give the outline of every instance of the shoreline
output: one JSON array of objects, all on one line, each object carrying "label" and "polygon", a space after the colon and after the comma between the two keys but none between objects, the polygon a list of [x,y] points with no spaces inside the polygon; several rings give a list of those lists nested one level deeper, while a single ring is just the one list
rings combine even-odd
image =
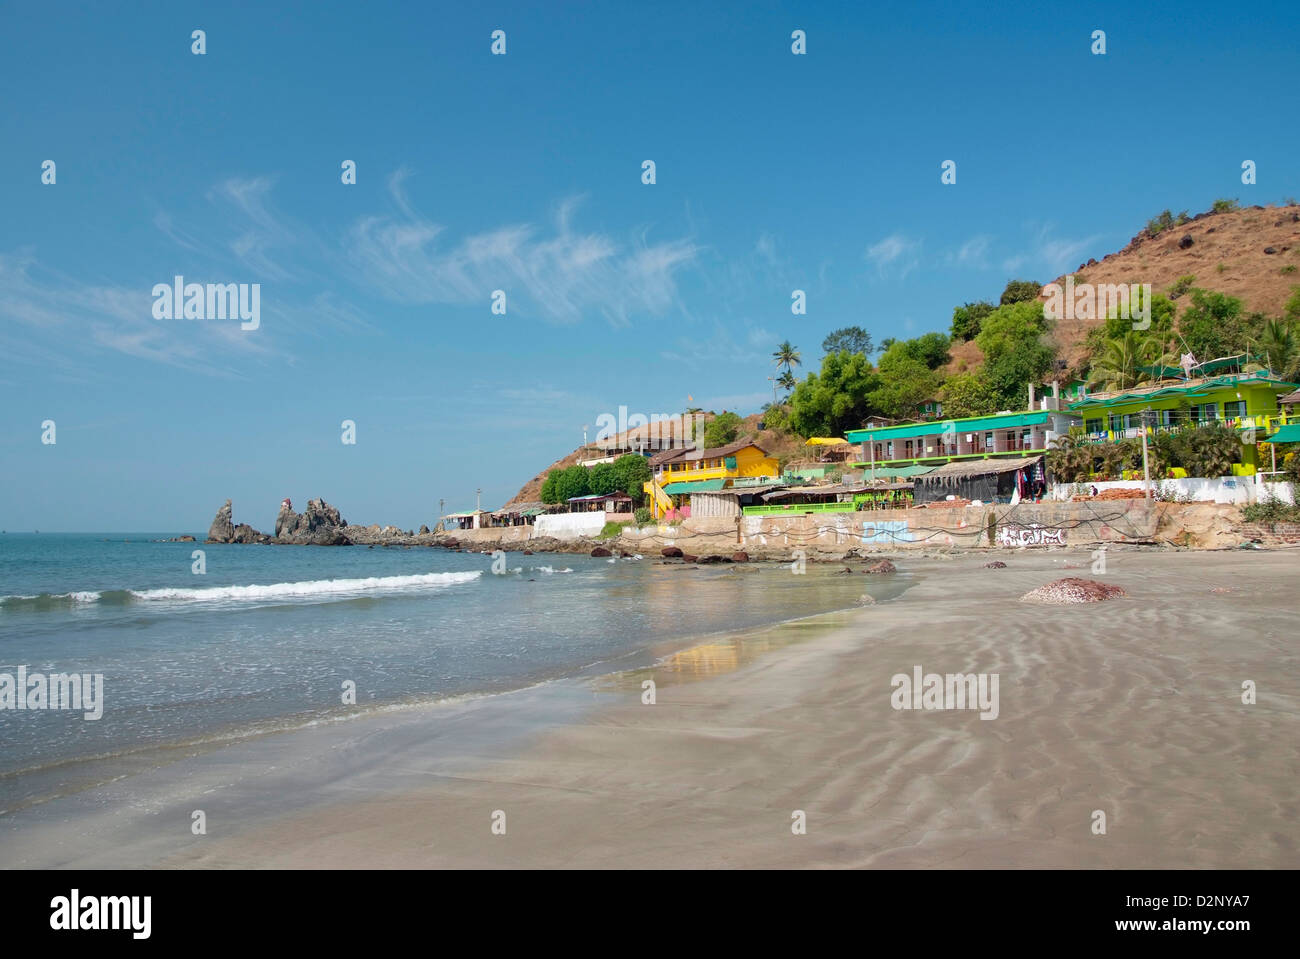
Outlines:
[{"label": "shoreline", "polygon": [[[213,752],[272,737],[287,736],[315,728],[449,708],[468,703],[537,690],[556,684],[594,682],[627,671],[649,668],[653,663],[695,647],[726,640],[735,631],[720,629],[663,638],[649,637],[642,646],[587,663],[564,674],[540,677],[517,686],[477,689],[435,694],[417,694],[335,710],[298,711],[251,721],[222,724],[196,737],[167,741],[133,743],[109,752],[61,758],[39,765],[0,771],[0,784],[25,782],[27,789],[22,797],[0,800],[0,827],[9,816],[99,788],[137,774],[196,759]],[[761,632],[847,612],[852,605],[775,620],[754,628]],[[870,584],[889,599],[911,586],[911,575],[905,574],[876,579]],[[31,783],[47,776],[51,781],[49,791],[31,794]],[[755,563],[751,569],[756,572],[770,565]],[[633,665],[615,665],[629,660]]]},{"label": "shoreline", "polygon": [[[554,683],[447,707],[265,738],[139,777],[129,792],[118,785],[59,801],[65,808],[4,823],[5,865],[111,865],[219,868],[478,867],[1043,867],[1122,868],[1297,867],[1300,839],[1293,785],[1300,770],[1300,659],[1293,642],[1295,553],[1123,551],[1112,558],[1108,577],[1130,595],[1104,604],[1044,609],[1017,597],[1090,560],[1087,551],[1007,554],[1008,569],[985,569],[982,555],[915,560],[916,583],[897,600],[689,647],[643,669]],[[973,712],[897,712],[890,707],[890,677],[915,665],[929,669],[987,671],[1001,674],[1002,712],[990,723]],[[208,814],[208,836],[190,836],[187,816],[197,807]],[[1240,703],[1241,679],[1259,682],[1258,704]],[[1092,835],[1090,816],[1099,808],[1109,815],[1108,835]],[[807,836],[791,835],[792,811],[807,813]],[[657,703],[643,706],[641,682],[654,677]],[[489,831],[496,809],[507,814],[506,836]],[[120,792],[134,807],[126,812],[106,802]],[[1233,625],[1243,614],[1252,617],[1249,632]]]}]

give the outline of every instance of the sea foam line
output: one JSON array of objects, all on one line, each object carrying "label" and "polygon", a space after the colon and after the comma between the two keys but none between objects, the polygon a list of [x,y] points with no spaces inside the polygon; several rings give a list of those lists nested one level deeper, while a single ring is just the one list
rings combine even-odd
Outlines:
[{"label": "sea foam line", "polygon": [[137,599],[149,601],[162,600],[204,602],[230,600],[256,600],[301,597],[343,593],[361,593],[381,591],[405,591],[431,587],[442,587],[473,581],[482,575],[481,571],[462,571],[395,576],[321,580],[261,585],[214,587],[202,589],[182,588],[164,588],[130,591]]},{"label": "sea foam line", "polygon": [[483,574],[480,570],[406,575],[324,580],[200,588],[160,588],[106,592],[80,591],[60,594],[18,595],[0,597],[0,609],[7,607],[56,607],[124,600],[148,602],[153,601],[191,602],[254,601],[300,598],[341,594],[365,594],[379,592],[406,592],[432,588],[442,588],[476,580]]}]

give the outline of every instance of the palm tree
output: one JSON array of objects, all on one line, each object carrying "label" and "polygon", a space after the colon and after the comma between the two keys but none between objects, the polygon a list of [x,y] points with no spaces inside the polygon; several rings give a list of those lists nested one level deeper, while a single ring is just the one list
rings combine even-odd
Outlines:
[{"label": "palm tree", "polygon": [[788,392],[793,391],[797,384],[796,379],[790,370],[786,369],[777,379],[777,384]]},{"label": "palm tree", "polygon": [[787,340],[779,345],[777,351],[772,354],[775,364],[779,369],[784,367],[786,372],[790,372],[793,366],[801,364],[801,357],[798,349]]},{"label": "palm tree", "polygon": [[1297,343],[1295,333],[1289,324],[1282,320],[1274,318],[1266,320],[1259,342],[1259,350],[1265,354],[1270,372],[1283,373],[1290,368],[1297,352]]},{"label": "palm tree", "polygon": [[1099,385],[1106,390],[1119,390],[1128,389],[1151,379],[1151,373],[1141,368],[1157,362],[1162,363],[1167,358],[1161,355],[1160,343],[1154,338],[1141,335],[1134,331],[1127,331],[1121,335],[1104,341],[1100,354],[1092,360],[1089,384],[1093,386]]},{"label": "palm tree", "polygon": [[1086,481],[1091,473],[1095,451],[1091,445],[1072,434],[1065,434],[1052,441],[1046,457],[1048,472],[1060,482],[1076,483]]}]

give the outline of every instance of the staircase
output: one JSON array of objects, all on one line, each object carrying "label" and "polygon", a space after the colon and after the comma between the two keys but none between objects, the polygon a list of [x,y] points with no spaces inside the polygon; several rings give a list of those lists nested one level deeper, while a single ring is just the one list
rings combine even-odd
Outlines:
[{"label": "staircase", "polygon": [[671,499],[654,479],[643,483],[643,490],[649,498],[651,506],[652,515],[657,519],[665,517],[672,509],[672,503]]}]

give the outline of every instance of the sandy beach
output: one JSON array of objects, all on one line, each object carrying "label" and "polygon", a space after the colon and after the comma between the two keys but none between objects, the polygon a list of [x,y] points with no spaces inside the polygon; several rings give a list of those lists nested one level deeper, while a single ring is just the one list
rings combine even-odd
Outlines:
[{"label": "sandy beach", "polygon": [[[1300,655],[1295,644],[1299,551],[1112,549],[1102,581],[1122,586],[1128,597],[1086,606],[1054,607],[1021,603],[1020,595],[1064,575],[1091,576],[1087,551],[1000,551],[1007,568],[985,569],[993,553],[896,558],[916,582],[895,600],[713,641],[670,656],[654,668],[555,683],[511,693],[271,735],[192,756],[2,817],[0,859],[6,867],[757,867],[942,867],[1227,868],[1300,867]],[[997,719],[983,720],[977,710],[895,710],[891,676],[928,672],[998,674]],[[205,811],[206,835],[190,832],[195,809]],[[1257,703],[1242,704],[1245,681],[1257,684]],[[642,703],[643,683],[656,683],[656,703]],[[806,835],[791,832],[796,810],[806,816]],[[1094,833],[1097,810],[1105,814],[1105,834]]]}]

